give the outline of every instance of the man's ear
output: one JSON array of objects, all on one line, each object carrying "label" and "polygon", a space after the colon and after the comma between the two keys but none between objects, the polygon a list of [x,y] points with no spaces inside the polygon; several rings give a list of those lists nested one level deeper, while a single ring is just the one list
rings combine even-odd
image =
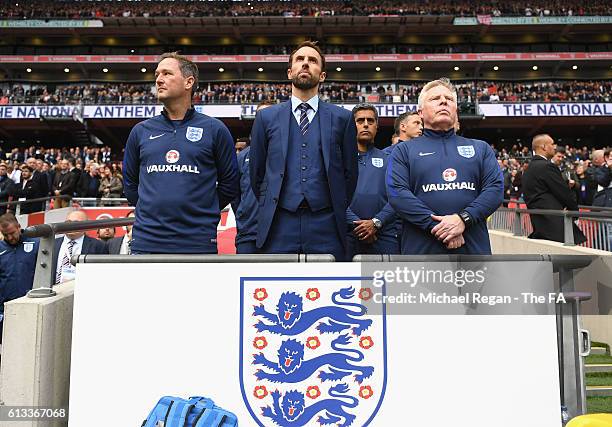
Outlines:
[{"label": "man's ear", "polygon": [[321,73],[319,79],[319,83],[323,83],[325,81],[326,77],[326,72],[324,71],[322,72]]}]

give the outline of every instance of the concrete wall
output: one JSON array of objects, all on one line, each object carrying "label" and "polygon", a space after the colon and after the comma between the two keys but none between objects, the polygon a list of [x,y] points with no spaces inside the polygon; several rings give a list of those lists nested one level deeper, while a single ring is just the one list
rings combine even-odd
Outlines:
[{"label": "concrete wall", "polygon": [[493,254],[550,254],[573,255],[586,255],[597,256],[590,266],[575,273],[574,278],[577,290],[589,292],[593,295],[591,300],[582,304],[582,327],[590,331],[592,340],[605,342],[612,345],[612,298],[612,252],[585,248],[578,246],[564,246],[560,243],[514,236],[510,233],[489,230]]},{"label": "concrete wall", "polygon": [[[5,311],[1,365],[0,370],[0,401],[7,406],[30,406],[52,408],[68,408],[73,303],[74,281],[55,286],[56,296],[48,298],[22,298],[5,303]],[[64,426],[68,423],[54,422],[34,422],[30,421],[12,422],[0,422],[0,427],[31,427]]]}]

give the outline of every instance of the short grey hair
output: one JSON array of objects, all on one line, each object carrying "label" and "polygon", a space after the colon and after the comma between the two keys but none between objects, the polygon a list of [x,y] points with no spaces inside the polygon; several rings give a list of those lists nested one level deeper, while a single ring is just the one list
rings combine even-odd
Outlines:
[{"label": "short grey hair", "polygon": [[419,95],[418,100],[418,104],[417,109],[422,110],[425,97],[427,92],[433,88],[439,86],[443,86],[451,91],[456,103],[457,99],[457,92],[455,87],[448,78],[442,76],[441,78],[428,82],[422,89]]},{"label": "short grey hair", "polygon": [[199,71],[197,65],[187,57],[176,52],[167,52],[162,54],[159,58],[158,63],[164,60],[169,58],[174,59],[179,63],[179,68],[183,77],[184,78],[192,76],[194,77],[194,83],[191,90],[192,96],[198,88],[199,80]]}]

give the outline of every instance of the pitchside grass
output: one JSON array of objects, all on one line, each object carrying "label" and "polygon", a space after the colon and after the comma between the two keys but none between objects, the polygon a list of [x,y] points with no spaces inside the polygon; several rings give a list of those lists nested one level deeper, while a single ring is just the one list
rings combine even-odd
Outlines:
[{"label": "pitchside grass", "polygon": [[[612,413],[612,396],[596,396],[592,397],[587,397],[587,413]],[[601,386],[612,385],[612,373],[602,372],[604,373],[586,373],[586,385]],[[593,342],[591,346],[600,347],[606,347],[607,355],[591,355],[585,358],[585,364],[612,364],[612,356],[610,356],[610,348],[606,343]]]}]

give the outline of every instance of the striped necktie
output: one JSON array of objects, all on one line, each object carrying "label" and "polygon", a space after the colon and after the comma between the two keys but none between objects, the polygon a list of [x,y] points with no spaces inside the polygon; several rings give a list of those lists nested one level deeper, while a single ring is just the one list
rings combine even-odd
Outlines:
[{"label": "striped necktie", "polygon": [[64,257],[63,257],[60,269],[57,271],[56,276],[56,280],[55,284],[60,284],[61,282],[63,270],[70,265],[70,260],[72,256],[72,252],[73,248],[76,243],[76,241],[74,240],[70,240],[67,245],[66,250],[64,253]]},{"label": "striped necktie", "polygon": [[309,126],[308,114],[307,114],[309,109],[311,108],[309,104],[305,103],[301,103],[298,107],[300,111],[300,119],[299,124],[300,130],[302,135],[305,135],[307,133]]}]

